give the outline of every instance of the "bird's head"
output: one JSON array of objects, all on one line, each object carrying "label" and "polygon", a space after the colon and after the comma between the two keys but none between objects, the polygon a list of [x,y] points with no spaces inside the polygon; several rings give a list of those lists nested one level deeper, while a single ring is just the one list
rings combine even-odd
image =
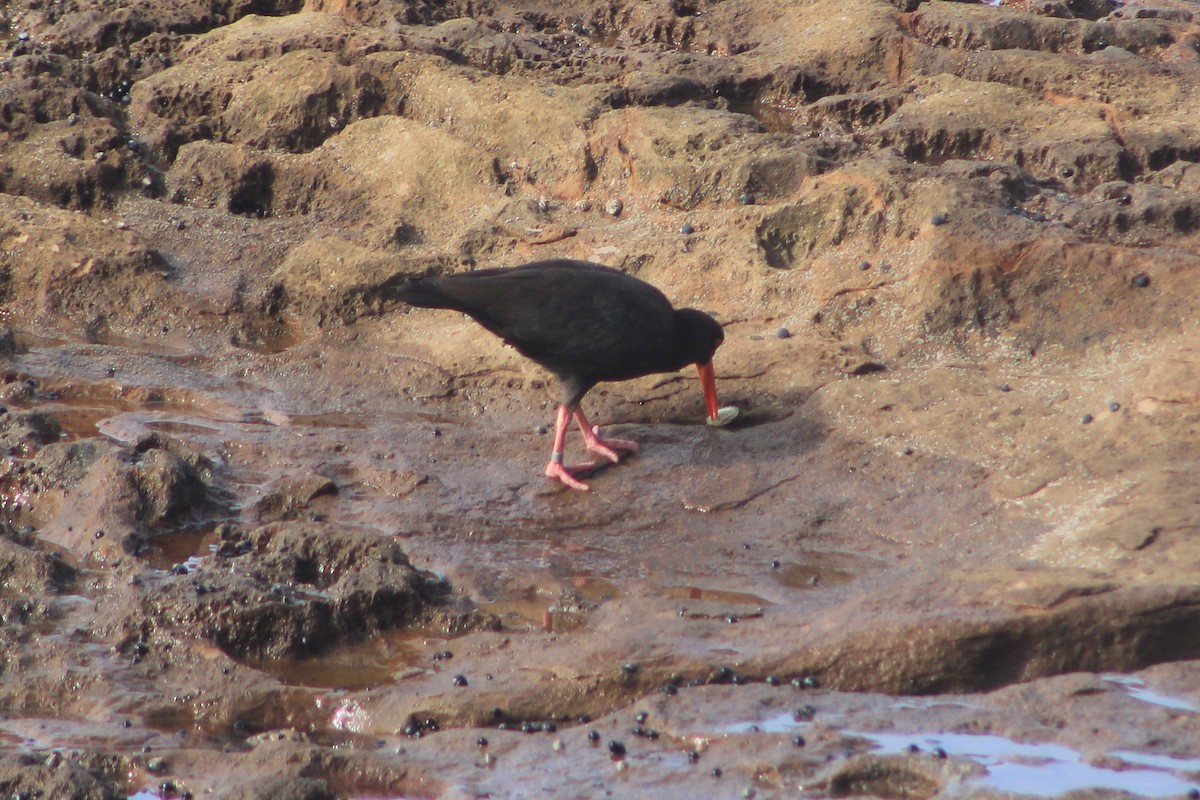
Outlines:
[{"label": "bird's head", "polygon": [[724,340],[723,328],[712,316],[694,309],[686,308],[676,311],[675,328],[675,349],[681,365],[692,364],[703,364],[711,361],[714,353]]},{"label": "bird's head", "polygon": [[721,418],[715,384],[715,374],[712,363],[713,354],[724,341],[723,327],[709,315],[694,309],[681,309],[676,312],[675,331],[675,349],[681,366],[692,363],[696,364],[700,375],[708,415],[710,423],[718,424]]}]

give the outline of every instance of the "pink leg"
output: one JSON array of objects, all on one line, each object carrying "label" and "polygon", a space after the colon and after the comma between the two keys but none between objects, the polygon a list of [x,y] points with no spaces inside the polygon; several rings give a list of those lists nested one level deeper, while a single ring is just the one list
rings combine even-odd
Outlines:
[{"label": "pink leg", "polygon": [[574,473],[590,469],[592,465],[565,466],[563,462],[563,453],[566,435],[571,420],[572,410],[565,404],[558,406],[555,434],[552,455],[545,468],[545,475],[549,478],[558,480],[570,488],[581,491],[588,491],[588,486],[574,477]]},{"label": "pink leg", "polygon": [[640,449],[637,443],[629,440],[615,439],[604,439],[599,436],[599,426],[592,426],[580,408],[576,407],[573,414],[580,425],[585,445],[588,450],[608,459],[615,464],[620,460],[616,450],[636,452]]}]

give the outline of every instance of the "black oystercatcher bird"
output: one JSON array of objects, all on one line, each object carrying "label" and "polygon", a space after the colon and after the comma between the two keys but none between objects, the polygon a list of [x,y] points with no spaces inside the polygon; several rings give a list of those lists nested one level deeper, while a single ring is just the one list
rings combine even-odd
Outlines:
[{"label": "black oystercatcher bird", "polygon": [[574,475],[594,465],[565,466],[562,459],[565,437],[572,418],[578,421],[587,450],[616,463],[619,451],[637,451],[636,442],[601,438],[579,407],[583,395],[599,382],[625,380],[656,373],[672,372],[692,363],[698,366],[710,424],[724,424],[737,410],[718,408],[712,357],[724,337],[720,324],[703,312],[692,309],[674,309],[666,297],[652,285],[608,267],[575,260],[545,260],[511,268],[493,269],[408,281],[398,288],[398,297],[415,306],[462,311],[524,355],[550,370],[562,384],[562,401],[558,408],[553,449],[544,474],[580,491],[589,488]]}]

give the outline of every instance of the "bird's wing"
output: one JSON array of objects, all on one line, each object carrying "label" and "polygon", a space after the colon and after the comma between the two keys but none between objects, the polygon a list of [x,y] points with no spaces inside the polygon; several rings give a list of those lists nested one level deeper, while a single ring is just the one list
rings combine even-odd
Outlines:
[{"label": "bird's wing", "polygon": [[673,309],[666,297],[654,287],[608,268],[580,266],[532,266],[523,269],[469,273],[442,278],[439,282],[443,291],[457,300],[459,308],[528,357],[559,373],[595,374],[599,378],[607,377],[614,363],[631,364],[635,370],[651,353],[669,345]]}]

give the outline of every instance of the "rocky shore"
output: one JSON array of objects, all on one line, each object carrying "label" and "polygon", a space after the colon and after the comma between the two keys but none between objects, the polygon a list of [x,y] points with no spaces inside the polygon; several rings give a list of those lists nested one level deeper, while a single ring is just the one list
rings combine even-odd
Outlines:
[{"label": "rocky shore", "polygon": [[[617,0],[605,3],[344,0],[7,0],[0,14],[0,795],[13,798],[816,797],[1186,796],[1200,792],[1200,502],[1200,4],[1184,1],[1032,0],[994,5],[930,0]],[[551,256],[591,260],[629,271],[726,326],[715,362],[722,401],[741,410],[734,426],[710,429],[691,373],[600,386],[588,396],[590,416],[643,443],[643,452],[593,474],[583,495],[541,476],[556,396],[551,378],[457,314],[404,308],[393,290],[411,275],[511,265]]]}]

